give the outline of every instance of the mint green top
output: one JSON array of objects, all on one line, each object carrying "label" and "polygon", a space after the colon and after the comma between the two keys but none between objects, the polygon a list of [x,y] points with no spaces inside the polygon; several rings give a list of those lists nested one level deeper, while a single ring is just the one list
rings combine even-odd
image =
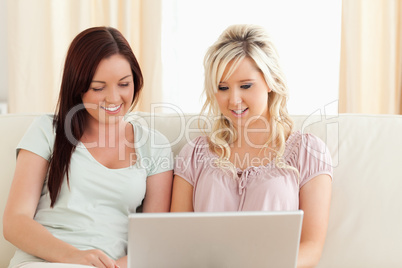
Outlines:
[{"label": "mint green top", "polygon": [[[53,208],[50,208],[50,199],[46,182],[43,187],[40,199],[34,219],[41,224],[56,237],[82,250],[93,249],[99,249],[115,260],[126,255],[127,250],[128,218],[129,213],[135,213],[138,206],[140,206],[146,191],[146,180],[148,176],[171,170],[173,169],[173,160],[169,141],[160,133],[141,125],[135,121],[130,121],[134,130],[136,156],[138,160],[130,167],[118,169],[109,169],[98,162],[80,142],[73,153],[71,158],[69,178],[69,187],[64,179],[59,196]],[[53,125],[53,115],[43,115],[35,120],[19,143],[17,150],[24,149],[32,152],[48,160],[52,154],[55,136]],[[28,261],[43,261],[18,249],[10,263],[10,267]]]}]

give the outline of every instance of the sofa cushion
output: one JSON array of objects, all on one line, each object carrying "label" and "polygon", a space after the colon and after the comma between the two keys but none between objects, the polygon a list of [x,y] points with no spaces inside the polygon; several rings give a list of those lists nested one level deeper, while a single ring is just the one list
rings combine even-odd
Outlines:
[{"label": "sofa cushion", "polygon": [[[295,123],[295,129],[315,134],[327,144],[333,160],[334,174],[332,198],[328,232],[323,254],[318,267],[401,267],[402,261],[400,254],[402,250],[402,196],[400,192],[402,188],[402,166],[400,162],[402,158],[402,144],[400,137],[402,130],[402,116],[392,115],[377,115],[343,114],[332,116],[318,113],[310,116],[293,116]],[[27,114],[0,115],[0,161],[1,165],[0,196],[1,229],[4,208],[13,176],[15,165],[15,148],[27,128],[37,115]],[[210,122],[206,119],[193,114],[153,114],[137,112],[129,115],[137,118],[142,123],[163,133],[171,141],[173,153],[177,155],[183,144],[201,134],[197,121]],[[4,239],[0,239],[0,267],[6,267],[15,248]]]}]

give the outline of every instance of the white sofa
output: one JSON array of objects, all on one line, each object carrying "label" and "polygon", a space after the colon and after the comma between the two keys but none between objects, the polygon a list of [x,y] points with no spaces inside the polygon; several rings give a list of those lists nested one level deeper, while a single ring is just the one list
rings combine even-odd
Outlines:
[{"label": "white sofa", "polygon": [[[318,267],[335,267],[340,268],[355,267],[388,267],[402,267],[402,116],[342,114],[334,116],[317,114],[309,116],[294,116],[296,127],[304,132],[314,133],[326,142],[333,158],[334,168],[333,190],[329,225],[327,237],[322,257]],[[0,161],[1,165],[0,174],[0,214],[2,219],[4,209],[15,166],[15,147],[29,125],[37,115],[27,114],[0,115]],[[160,114],[151,117],[148,113],[138,113],[134,115],[144,119],[143,123],[155,128],[165,134],[172,143],[172,148],[176,155],[188,138],[192,138],[200,134],[197,129],[197,125],[194,115]],[[0,266],[6,268],[15,248],[1,237],[0,242]]]}]

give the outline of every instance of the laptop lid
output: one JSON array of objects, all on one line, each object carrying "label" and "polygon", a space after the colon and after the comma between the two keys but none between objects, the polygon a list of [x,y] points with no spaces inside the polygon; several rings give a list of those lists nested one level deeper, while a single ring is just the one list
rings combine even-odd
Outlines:
[{"label": "laptop lid", "polygon": [[303,211],[261,212],[248,212],[162,213],[145,213],[131,214],[129,217],[128,268],[147,267],[220,267],[296,267],[303,215]]}]

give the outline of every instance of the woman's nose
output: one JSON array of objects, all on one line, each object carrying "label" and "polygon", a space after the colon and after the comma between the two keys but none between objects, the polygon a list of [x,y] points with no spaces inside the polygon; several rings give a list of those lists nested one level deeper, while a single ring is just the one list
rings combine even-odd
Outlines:
[{"label": "woman's nose", "polygon": [[230,92],[230,97],[229,95],[230,101],[229,99],[230,105],[235,106],[237,106],[241,104],[242,102],[241,94],[236,90],[232,90],[232,92]]},{"label": "woman's nose", "polygon": [[111,87],[108,91],[106,98],[106,102],[110,103],[114,103],[118,101],[120,99],[120,95],[117,87],[115,86],[113,87]]}]

